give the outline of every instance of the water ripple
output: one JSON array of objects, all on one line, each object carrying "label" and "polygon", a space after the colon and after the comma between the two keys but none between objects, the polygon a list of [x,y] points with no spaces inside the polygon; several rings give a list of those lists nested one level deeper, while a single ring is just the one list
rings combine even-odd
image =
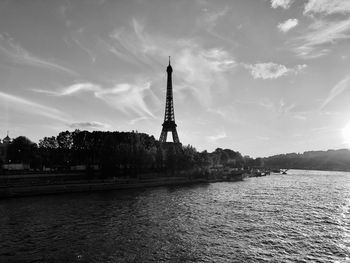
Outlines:
[{"label": "water ripple", "polygon": [[295,171],[287,175],[273,175],[266,177],[249,179],[243,182],[206,184],[196,186],[155,188],[143,190],[72,194],[52,196],[10,199],[0,201],[0,262],[204,262],[350,262],[350,173],[306,171]]}]

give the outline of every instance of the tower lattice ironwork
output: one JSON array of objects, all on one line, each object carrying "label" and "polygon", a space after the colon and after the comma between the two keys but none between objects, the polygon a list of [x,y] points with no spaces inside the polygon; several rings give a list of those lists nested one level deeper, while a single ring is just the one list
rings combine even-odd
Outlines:
[{"label": "tower lattice ironwork", "polygon": [[170,56],[169,59],[169,64],[166,71],[167,71],[167,86],[166,97],[165,114],[164,121],[162,125],[162,129],[159,141],[163,143],[167,141],[167,136],[168,132],[172,132],[173,142],[179,144],[181,144],[180,143],[176,128],[177,126],[175,122],[174,109],[173,99],[172,80],[172,73],[173,71],[170,62]]}]

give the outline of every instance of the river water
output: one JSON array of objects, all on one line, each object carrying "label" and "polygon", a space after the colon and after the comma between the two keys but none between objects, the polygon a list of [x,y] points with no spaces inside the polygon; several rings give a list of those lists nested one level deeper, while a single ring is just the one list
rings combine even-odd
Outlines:
[{"label": "river water", "polygon": [[250,178],[242,182],[213,183],[188,186],[162,187],[137,190],[55,195],[0,200],[0,262],[350,262],[350,173],[338,172],[303,171],[292,170],[286,175],[271,175],[266,177]]}]

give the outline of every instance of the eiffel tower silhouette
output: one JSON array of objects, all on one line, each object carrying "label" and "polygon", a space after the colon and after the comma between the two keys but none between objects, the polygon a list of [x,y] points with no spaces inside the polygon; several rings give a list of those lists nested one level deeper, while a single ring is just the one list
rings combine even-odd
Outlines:
[{"label": "eiffel tower silhouette", "polygon": [[174,109],[173,100],[172,79],[172,74],[173,70],[170,64],[170,55],[169,58],[169,64],[166,71],[167,71],[167,88],[166,97],[165,114],[164,121],[162,125],[162,129],[159,141],[162,143],[166,143],[167,137],[168,132],[172,132],[173,142],[176,144],[180,144],[180,143],[176,128],[177,126],[175,122]]}]

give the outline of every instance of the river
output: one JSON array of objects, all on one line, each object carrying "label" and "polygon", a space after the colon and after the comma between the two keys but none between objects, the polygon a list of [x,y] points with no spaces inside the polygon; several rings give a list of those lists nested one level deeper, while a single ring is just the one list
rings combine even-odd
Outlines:
[{"label": "river", "polygon": [[350,173],[290,170],[287,175],[274,174],[266,177],[250,178],[241,182],[231,182],[168,187],[151,188],[140,190],[118,191],[40,196],[0,200],[0,262],[350,262]]}]

